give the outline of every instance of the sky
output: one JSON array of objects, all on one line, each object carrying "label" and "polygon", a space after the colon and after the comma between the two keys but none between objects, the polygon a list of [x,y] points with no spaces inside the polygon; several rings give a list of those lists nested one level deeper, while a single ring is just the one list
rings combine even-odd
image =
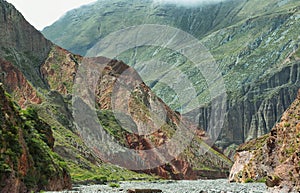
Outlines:
[{"label": "sky", "polygon": [[[36,29],[41,30],[45,27],[51,25],[68,11],[81,6],[82,5],[91,3],[97,0],[6,0],[13,4],[23,15],[28,22],[33,25]],[[163,3],[175,3],[183,5],[193,5],[205,2],[205,3],[210,2],[219,2],[225,0],[153,0],[154,2]]]},{"label": "sky", "polygon": [[45,27],[50,25],[60,18],[62,16],[68,11],[81,6],[82,5],[91,3],[97,1],[95,0],[5,0],[8,2],[14,5],[22,14],[29,23],[33,25],[36,29],[41,30]]}]

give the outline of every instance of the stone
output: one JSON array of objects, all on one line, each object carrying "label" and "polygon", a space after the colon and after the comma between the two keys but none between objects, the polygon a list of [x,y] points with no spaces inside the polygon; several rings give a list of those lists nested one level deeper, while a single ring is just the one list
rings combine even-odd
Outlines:
[{"label": "stone", "polygon": [[129,189],[128,188],[127,193],[159,193],[163,191],[159,189],[158,189]]}]

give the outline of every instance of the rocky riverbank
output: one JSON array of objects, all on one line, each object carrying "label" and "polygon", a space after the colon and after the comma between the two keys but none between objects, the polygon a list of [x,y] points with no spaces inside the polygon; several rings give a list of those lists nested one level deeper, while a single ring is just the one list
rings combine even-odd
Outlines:
[{"label": "rocky riverbank", "polygon": [[205,180],[189,181],[185,180],[181,181],[165,181],[143,182],[119,182],[120,187],[114,188],[107,185],[98,185],[86,186],[74,187],[74,191],[59,192],[62,193],[113,193],[117,192],[122,193],[126,193],[128,189],[160,189],[164,193],[264,193],[268,192],[265,184],[261,183],[245,183],[241,184],[235,183],[229,183],[227,179],[220,179],[216,180]]}]

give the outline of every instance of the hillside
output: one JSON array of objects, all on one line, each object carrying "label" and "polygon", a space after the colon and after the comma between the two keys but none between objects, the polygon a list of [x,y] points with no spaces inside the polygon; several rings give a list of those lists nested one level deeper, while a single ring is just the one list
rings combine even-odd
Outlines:
[{"label": "hillside", "polygon": [[[174,146],[168,149],[168,160],[164,160],[162,152],[154,152],[152,159],[142,154],[147,150],[154,149],[168,142],[176,131],[191,133],[197,126],[188,120],[184,120],[179,114],[173,111],[143,83],[137,73],[123,62],[100,57],[94,58],[84,58],[59,47],[47,40],[41,33],[34,29],[14,7],[5,1],[0,0],[0,23],[1,27],[0,54],[0,80],[11,97],[10,101],[14,101],[20,105],[22,109],[8,115],[7,123],[10,129],[15,129],[11,125],[15,124],[20,127],[18,131],[26,133],[30,127],[37,138],[31,137],[36,143],[35,149],[43,151],[45,145],[38,140],[48,132],[51,143],[46,149],[48,154],[36,161],[33,153],[33,163],[41,164],[33,174],[45,181],[32,181],[32,186],[24,185],[30,190],[42,189],[55,190],[69,188],[70,183],[106,183],[110,181],[145,179],[151,180],[159,178],[179,179],[213,178],[227,176],[232,162],[215,147],[208,144],[210,140],[203,130],[189,135],[191,145],[184,143],[186,148],[177,154],[173,154]],[[139,152],[137,159],[151,160],[149,162],[160,160],[154,167],[140,168],[128,168],[135,171],[130,171],[120,164],[114,162],[114,157],[110,154],[103,158],[101,151],[105,149],[105,145],[95,148],[89,143],[89,139],[82,135],[88,128],[80,127],[80,117],[74,116],[77,100],[84,107],[90,108],[89,104],[84,96],[76,95],[72,91],[81,75],[83,64],[99,67],[96,73],[101,74],[102,79],[96,82],[96,90],[87,90],[96,97],[95,104],[92,109],[97,115],[97,125],[103,125],[104,132],[115,138],[124,147],[135,152]],[[133,85],[138,84],[129,104],[129,111],[123,111],[132,125],[124,125],[119,122],[117,115],[110,105],[110,101],[116,100],[117,104],[124,102],[112,98],[111,93],[116,83],[117,77],[121,75],[124,69],[133,74],[126,82]],[[158,102],[160,108],[166,113],[164,123],[153,128],[155,132],[145,135],[128,131],[136,129],[143,131],[156,124],[154,119],[150,116],[155,106],[153,100]],[[68,176],[65,187],[59,180],[62,178],[55,178],[57,186],[53,186],[46,169],[52,165],[57,171],[50,174],[59,176],[60,168],[66,168],[64,175]],[[1,183],[18,187],[19,181],[6,182],[6,176],[2,176]],[[13,148],[12,144],[8,143],[7,138],[1,138],[1,143],[5,144],[5,148]],[[6,164],[13,164],[3,161],[0,166],[6,171],[10,171]],[[58,166],[48,158],[49,153],[54,160],[59,160]],[[39,172],[42,166],[45,170],[46,176]],[[50,187],[46,186],[45,176],[49,181]],[[87,137],[98,137],[98,132]],[[14,114],[20,114],[21,118],[14,118]],[[18,111],[28,113],[28,118],[24,115]],[[83,89],[90,89],[88,86]],[[23,168],[18,168],[17,172]],[[88,120],[94,120],[88,117]]]},{"label": "hillside", "polygon": [[300,164],[299,154],[300,143],[299,139],[300,135],[300,93],[298,93],[298,97],[285,112],[282,116],[280,122],[276,124],[271,131],[271,132],[255,140],[253,140],[241,145],[238,149],[235,158],[235,163],[231,171],[230,178],[231,181],[243,182],[248,181],[266,181],[267,186],[281,189],[280,191],[288,192],[293,191],[298,192],[300,189],[299,173],[300,169],[299,162]]},{"label": "hillside", "polygon": [[[192,63],[191,59],[184,56],[177,50],[167,49],[165,45],[149,46],[140,46],[118,54],[116,58],[123,61],[136,69],[146,84],[173,109],[194,119],[199,119],[199,128],[204,128],[213,138],[218,137],[218,146],[229,152],[231,147],[267,133],[274,125],[284,111],[294,101],[299,85],[299,40],[298,31],[300,23],[299,1],[268,0],[263,2],[256,0],[230,0],[212,4],[206,4],[190,7],[171,4],[161,4],[146,0],[140,1],[136,0],[126,1],[121,0],[105,1],[100,0],[95,3],[71,11],[52,25],[44,29],[42,33],[48,38],[57,44],[76,53],[85,54],[101,45],[101,40],[106,38],[110,33],[133,26],[156,24],[174,27],[190,34],[197,38],[201,44],[205,46],[216,62],[216,72],[222,75],[221,80],[216,82],[207,78],[205,74],[210,74],[209,69],[202,68]],[[210,123],[215,118],[211,101],[221,96],[227,99],[227,105],[224,115],[224,125],[216,130],[222,130],[221,134],[215,137],[216,129]],[[174,76],[170,76],[170,69],[174,69],[184,74],[190,84],[188,88],[178,79],[174,80]],[[163,39],[168,30],[153,34],[153,38]],[[221,85],[227,91],[214,92],[220,85],[223,80],[225,85]],[[196,97],[191,101],[187,93]],[[116,41],[114,50],[118,50],[118,43]],[[107,39],[113,43],[117,38]],[[150,34],[154,31],[146,27]],[[176,43],[176,39],[167,43]],[[196,91],[194,95],[188,89]],[[126,48],[126,40],[122,42]],[[161,61],[157,65],[154,61]],[[101,52],[95,54],[101,55]]]},{"label": "hillside", "polygon": [[71,179],[67,167],[62,159],[57,154],[53,152],[54,140],[52,133],[51,126],[37,116],[37,112],[30,108],[22,111],[17,104],[13,102],[11,98],[4,90],[2,83],[0,84],[0,133],[1,133],[0,148],[1,155],[0,156],[0,192],[9,192],[14,193],[45,190],[58,190],[72,188]]}]

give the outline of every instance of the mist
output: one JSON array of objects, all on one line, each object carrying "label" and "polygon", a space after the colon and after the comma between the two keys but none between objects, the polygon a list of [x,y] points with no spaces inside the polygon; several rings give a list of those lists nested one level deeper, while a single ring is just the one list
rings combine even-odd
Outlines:
[{"label": "mist", "polygon": [[169,3],[178,5],[187,6],[194,6],[202,4],[206,4],[217,3],[227,1],[225,0],[153,0],[155,4],[156,3],[160,3],[165,4]]}]

